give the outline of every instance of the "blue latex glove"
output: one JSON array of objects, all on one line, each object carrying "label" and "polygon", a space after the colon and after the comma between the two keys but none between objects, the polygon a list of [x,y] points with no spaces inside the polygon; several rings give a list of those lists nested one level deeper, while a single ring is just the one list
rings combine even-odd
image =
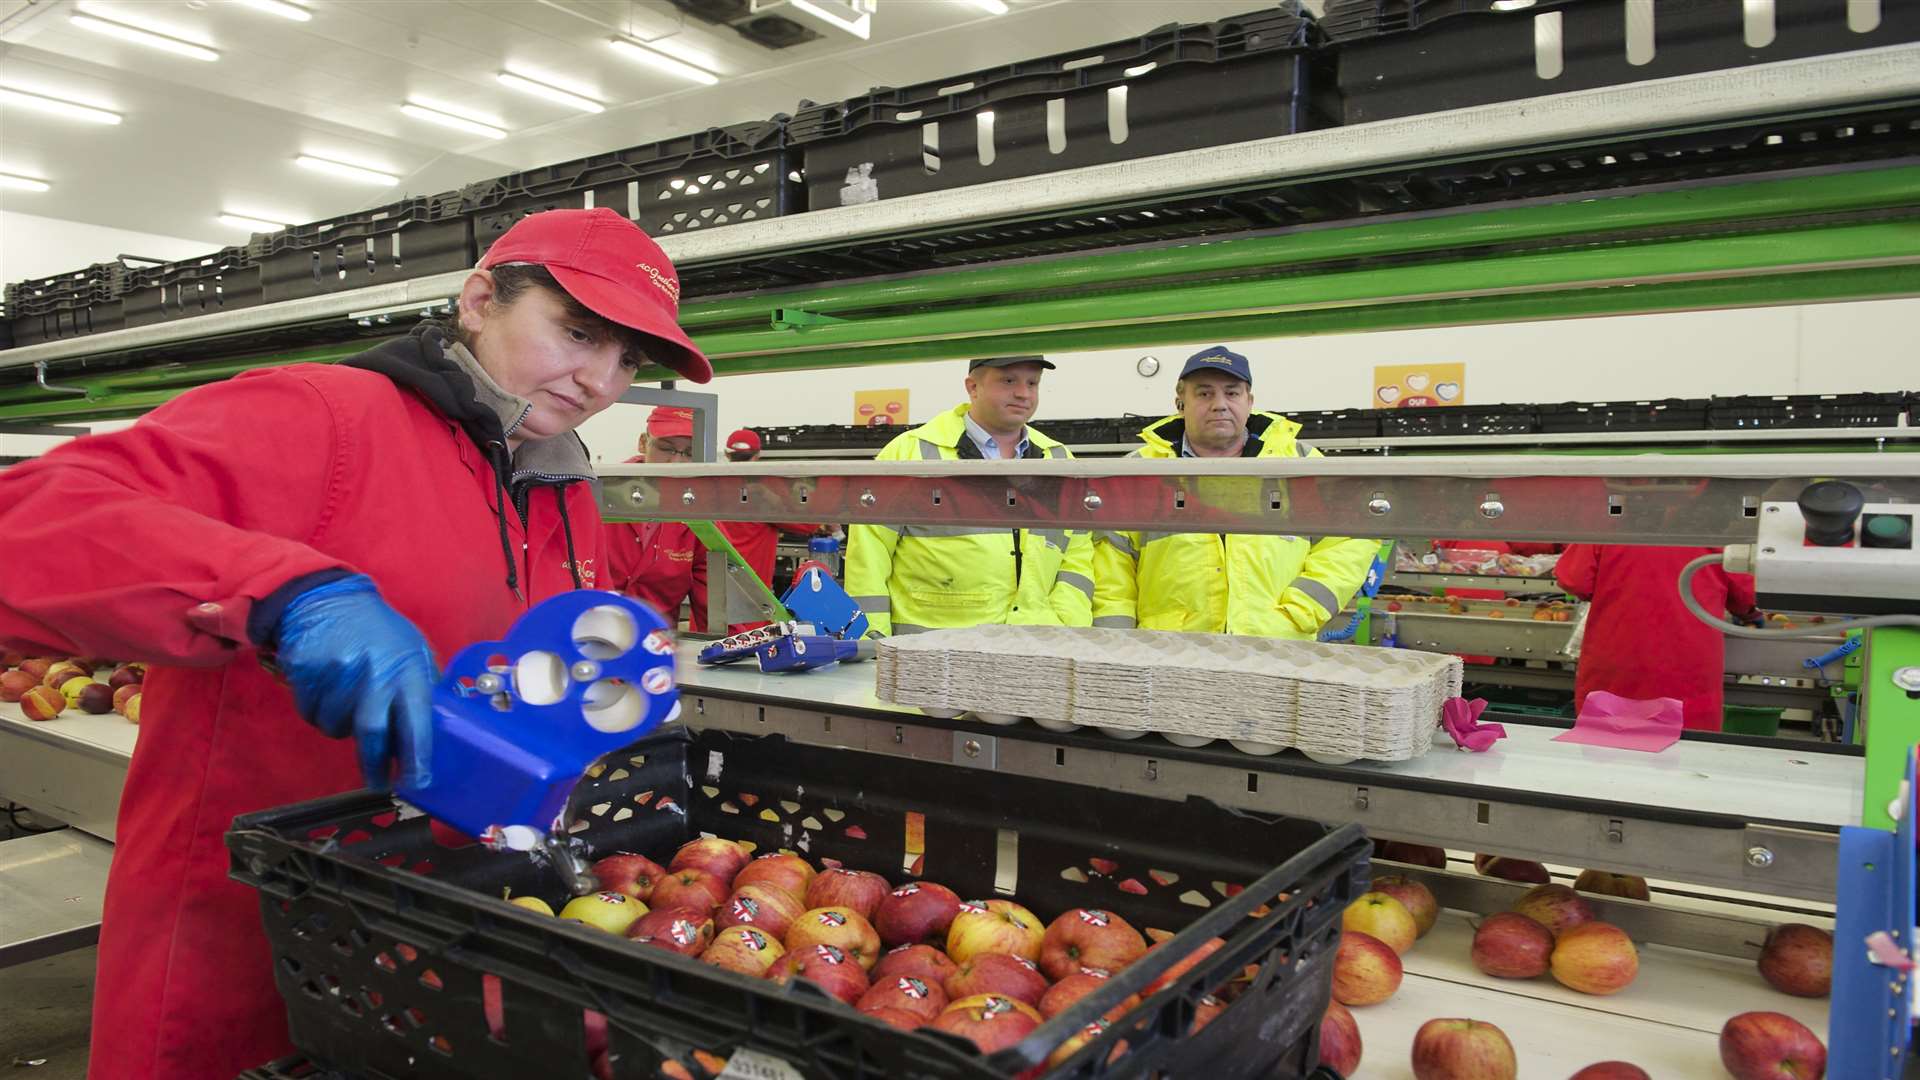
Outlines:
[{"label": "blue latex glove", "polygon": [[301,717],[331,738],[355,737],[362,772],[371,789],[387,790],[391,761],[398,760],[405,784],[424,787],[430,780],[431,694],[438,674],[429,645],[414,625],[385,602],[369,577],[355,575],[330,581],[300,593],[285,608],[276,634],[277,663],[293,689]]}]

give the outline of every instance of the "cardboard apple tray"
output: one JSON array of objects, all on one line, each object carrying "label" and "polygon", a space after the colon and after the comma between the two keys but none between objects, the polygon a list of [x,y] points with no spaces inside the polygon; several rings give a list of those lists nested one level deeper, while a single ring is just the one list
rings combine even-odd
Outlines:
[{"label": "cardboard apple tray", "polygon": [[1337,759],[1405,760],[1427,752],[1445,700],[1461,692],[1463,667],[1459,657],[1407,650],[1221,635],[1058,626],[981,626],[882,639],[876,652],[876,696],[884,701],[920,708],[1010,714],[1090,726],[1261,742]]},{"label": "cardboard apple tray", "polygon": [[[1011,896],[1047,920],[1076,906],[1112,909],[1137,927],[1171,930],[1186,947],[1220,936],[1228,943],[1123,1017],[1048,1077],[1294,1078],[1312,1075],[1343,907],[1366,889],[1368,844],[1358,827],[1259,817],[1200,800],[1168,801],[939,763],[675,727],[610,758],[576,795],[578,834],[595,856],[633,850],[661,860],[702,832],[879,873],[899,885],[919,857],[923,875],[973,899]],[[503,888],[560,906],[564,891],[550,871],[524,856],[437,843],[427,818],[403,814],[389,797],[360,792],[240,817],[227,837],[235,879],[257,888],[293,1039],[309,1070],[363,1079],[587,1077],[583,1010],[607,1014],[616,1076],[653,1079],[671,1061],[702,1077],[694,1051],[728,1056],[745,1049],[786,1063],[790,1070],[752,1074],[830,1080],[1033,1077],[1055,1046],[1165,971],[1189,951],[1178,945],[1154,952],[1014,1046],[987,1057],[947,1034],[896,1031],[801,983],[781,987],[502,902]],[[1191,1034],[1195,1003],[1254,965],[1258,974],[1208,1026]],[[483,1013],[483,981],[499,980],[504,1037],[492,1038]],[[1122,1040],[1129,1050],[1110,1065],[1103,1061]]]}]

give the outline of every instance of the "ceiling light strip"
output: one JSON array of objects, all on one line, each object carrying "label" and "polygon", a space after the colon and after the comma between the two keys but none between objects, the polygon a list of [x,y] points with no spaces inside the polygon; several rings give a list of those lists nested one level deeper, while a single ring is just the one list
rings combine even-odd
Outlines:
[{"label": "ceiling light strip", "polygon": [[507,87],[590,113],[604,112],[604,105],[597,101],[584,95],[557,87],[550,84],[508,71],[503,71],[497,74],[498,81]]},{"label": "ceiling light strip", "polygon": [[207,62],[217,61],[220,56],[218,51],[205,45],[91,14],[77,13],[69,18],[75,26],[97,33],[173,54]]}]

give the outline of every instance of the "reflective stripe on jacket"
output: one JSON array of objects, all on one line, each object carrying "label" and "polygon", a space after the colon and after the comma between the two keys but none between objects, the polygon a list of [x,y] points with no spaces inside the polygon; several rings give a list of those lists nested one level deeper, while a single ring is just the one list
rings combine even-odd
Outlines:
[{"label": "reflective stripe on jacket", "polygon": [[[1130,531],[1099,533],[1095,554],[1096,577],[1095,626],[1235,634],[1309,640],[1350,601],[1363,582],[1379,547],[1377,541],[1336,537]],[[1273,413],[1256,413],[1249,417],[1246,457],[1310,457],[1320,453],[1295,437],[1301,426]],[[1184,420],[1178,415],[1159,420],[1140,433],[1146,444],[1134,456],[1156,459],[1177,459],[1184,431]]]},{"label": "reflective stripe on jacket", "polygon": [[[885,634],[989,624],[1089,625],[1094,591],[1091,535],[1085,531],[956,525],[849,526],[845,567],[846,589],[867,615],[872,629]],[[884,461],[980,459],[980,452],[964,430],[965,404],[895,438],[875,458]],[[1065,446],[1029,426],[1027,458],[1071,458]]]}]

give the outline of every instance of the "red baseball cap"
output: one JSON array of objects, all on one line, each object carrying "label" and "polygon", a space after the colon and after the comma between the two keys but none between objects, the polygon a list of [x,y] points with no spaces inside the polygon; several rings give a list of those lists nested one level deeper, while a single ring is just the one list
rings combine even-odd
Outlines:
[{"label": "red baseball cap", "polygon": [[575,300],[605,319],[650,335],[669,346],[668,355],[656,359],[684,377],[702,383],[710,381],[713,367],[677,323],[681,289],[677,273],[663,251],[639,226],[610,208],[548,210],[520,219],[492,244],[478,265],[483,269],[512,264],[543,265]]},{"label": "red baseball cap", "polygon": [[682,407],[657,406],[649,415],[646,428],[648,436],[659,438],[684,437],[691,438],[693,433],[693,421],[691,409]]},{"label": "red baseball cap", "polygon": [[726,451],[759,453],[762,448],[762,440],[754,430],[744,428],[734,431],[726,440],[725,447]]}]

